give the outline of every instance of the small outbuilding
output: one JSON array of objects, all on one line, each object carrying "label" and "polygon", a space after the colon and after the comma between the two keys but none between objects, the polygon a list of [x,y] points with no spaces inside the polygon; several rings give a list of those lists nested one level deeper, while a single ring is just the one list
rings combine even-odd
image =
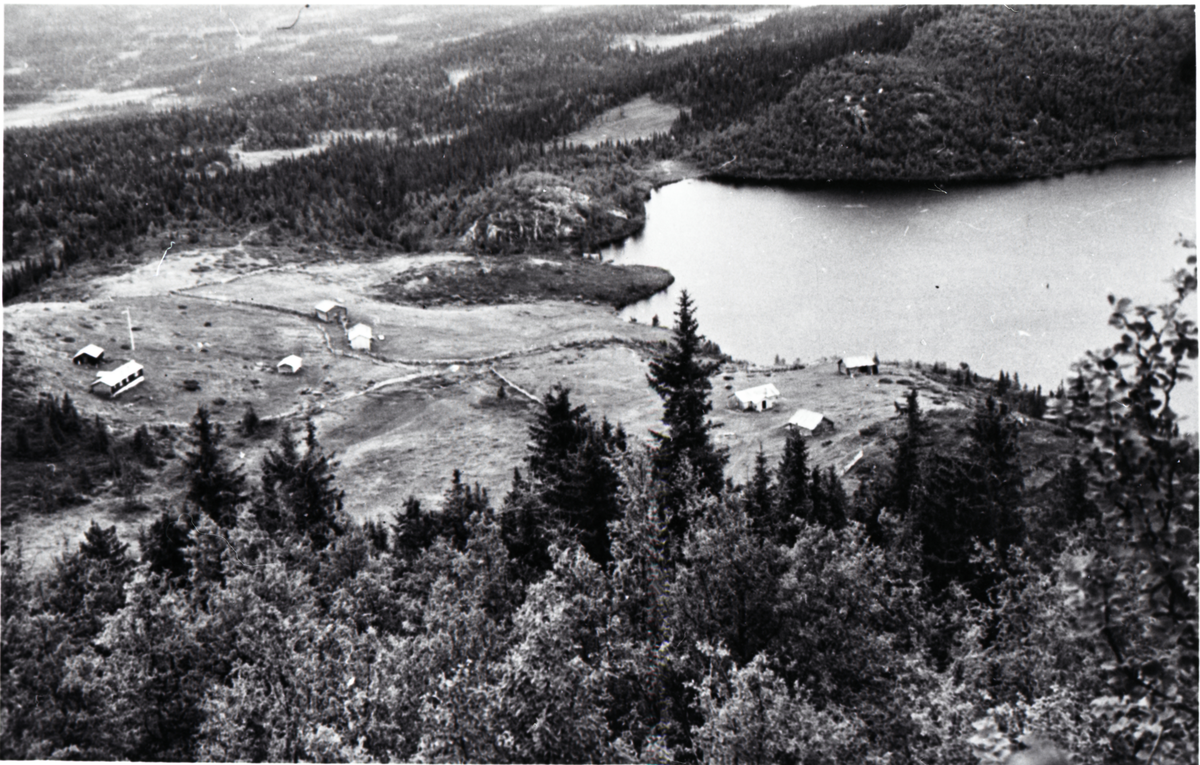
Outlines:
[{"label": "small outbuilding", "polygon": [[370,351],[373,337],[373,331],[370,325],[359,323],[350,328],[348,335],[349,342],[352,349],[366,351]]},{"label": "small outbuilding", "polygon": [[834,430],[834,423],[821,413],[799,408],[786,424],[785,427],[794,428],[803,435],[817,435]]},{"label": "small outbuilding", "polygon": [[340,321],[345,321],[348,317],[348,311],[346,306],[334,300],[326,300],[319,302],[315,307],[316,317],[323,322],[332,323]]},{"label": "small outbuilding", "polygon": [[747,411],[763,411],[773,408],[780,394],[773,384],[769,383],[733,393],[737,408]]},{"label": "small outbuilding", "polygon": [[877,356],[847,356],[840,359],[838,363],[838,370],[839,374],[866,374],[877,375],[879,363]]},{"label": "small outbuilding", "polygon": [[289,355],[277,363],[277,372],[285,374],[296,374],[302,367],[302,358],[296,355]]},{"label": "small outbuilding", "polygon": [[113,370],[97,373],[96,378],[89,387],[93,392],[106,393],[111,397],[115,397],[127,389],[137,386],[144,381],[144,369],[140,363],[131,360]]},{"label": "small outbuilding", "polygon": [[92,344],[90,344],[77,352],[72,358],[74,364],[79,365],[87,364],[92,366],[96,366],[104,361],[104,349]]}]

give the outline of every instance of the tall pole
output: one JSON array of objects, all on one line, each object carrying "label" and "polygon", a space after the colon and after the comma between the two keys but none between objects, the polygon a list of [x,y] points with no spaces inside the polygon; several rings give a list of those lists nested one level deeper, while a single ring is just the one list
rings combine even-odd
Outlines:
[{"label": "tall pole", "polygon": [[129,329],[131,351],[136,351],[136,347],[133,332],[129,309],[125,309],[125,313],[127,318],[127,322]]}]

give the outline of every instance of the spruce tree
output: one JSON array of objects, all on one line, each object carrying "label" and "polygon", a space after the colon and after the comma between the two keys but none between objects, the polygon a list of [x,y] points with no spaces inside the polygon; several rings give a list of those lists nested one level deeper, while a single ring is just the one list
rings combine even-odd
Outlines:
[{"label": "spruce tree", "polygon": [[126,554],[128,549],[128,544],[120,542],[115,525],[105,529],[101,527],[93,520],[85,533],[85,537],[79,546],[79,552],[88,559],[99,562],[106,562],[116,566],[121,567],[127,564]]},{"label": "spruce tree", "polygon": [[139,532],[139,543],[142,563],[148,563],[151,572],[164,574],[167,579],[186,579],[191,566],[184,549],[192,543],[186,527],[168,511],[164,509],[160,517],[147,529],[143,527]]},{"label": "spruce tree", "polygon": [[768,460],[760,444],[760,448],[756,454],[754,470],[750,482],[743,491],[743,500],[746,514],[754,530],[762,536],[774,536],[772,525],[773,518],[772,511],[774,488]]},{"label": "spruce tree", "polygon": [[528,583],[538,580],[552,567],[553,562],[549,554],[548,528],[550,512],[538,494],[522,476],[519,469],[514,468],[512,488],[504,500],[500,521],[500,534],[509,555],[515,566],[518,577]]},{"label": "spruce tree", "polygon": [[[826,473],[826,478],[823,485],[826,508],[824,514],[826,525],[831,528],[838,529],[846,525],[848,518],[848,499],[840,477],[833,466],[828,466]],[[817,472],[814,471],[814,479]]]},{"label": "spruce tree", "polygon": [[709,393],[711,386],[709,377],[716,371],[718,364],[701,356],[705,338],[699,334],[691,300],[686,290],[681,293],[671,343],[650,362],[649,383],[664,402],[663,421],[666,433],[654,433],[657,443],[654,463],[655,477],[667,486],[666,502],[677,506],[682,487],[672,486],[684,461],[689,462],[701,490],[715,495],[720,492],[724,482],[723,470],[727,457],[711,443],[711,422],[705,418],[712,408]]},{"label": "spruce tree", "polygon": [[555,481],[563,470],[563,464],[571,453],[577,450],[585,438],[583,422],[586,406],[571,407],[569,390],[556,384],[544,397],[542,410],[538,412],[534,424],[530,427],[531,447],[529,462],[531,476],[537,480]]},{"label": "spruce tree", "polygon": [[110,449],[110,440],[108,431],[106,426],[96,414],[93,421],[93,432],[91,446],[94,451],[100,454],[107,454]]},{"label": "spruce tree", "polygon": [[68,393],[64,392],[60,408],[60,426],[63,431],[74,434],[78,434],[81,430],[82,423],[73,402]]},{"label": "spruce tree", "polygon": [[184,464],[187,469],[189,485],[186,498],[223,528],[235,526],[237,518],[237,505],[246,499],[243,493],[244,478],[238,469],[227,466],[220,450],[221,426],[210,422],[208,410],[201,405],[192,421],[190,427],[195,449],[184,457]]},{"label": "spruce tree", "polygon": [[444,495],[442,511],[439,521],[438,535],[448,539],[455,550],[465,551],[471,536],[471,516],[476,513],[487,513],[490,509],[487,491],[476,482],[474,489],[464,481],[460,470],[456,468],[453,472],[451,484],[447,489]]},{"label": "spruce tree", "polygon": [[263,495],[255,511],[261,526],[269,532],[296,533],[308,538],[316,550],[323,549],[336,536],[343,532],[342,513],[343,491],[336,487],[332,456],[325,454],[316,437],[314,425],[310,418],[306,423],[305,454],[301,457],[288,427],[282,428],[277,450],[271,450],[264,458],[262,467]]},{"label": "spruce tree", "polygon": [[812,520],[812,501],[809,493],[810,481],[807,447],[804,437],[795,430],[789,428],[784,453],[777,469],[776,510],[776,540],[785,545],[789,546],[795,542],[799,520]]},{"label": "spruce tree", "polygon": [[269,450],[263,459],[261,468],[262,494],[255,507],[255,512],[260,527],[269,534],[290,530],[292,526],[290,512],[281,496],[296,479],[300,458],[294,436],[286,424],[281,427],[276,449]]},{"label": "spruce tree", "polygon": [[921,414],[917,389],[909,390],[906,400],[906,419],[907,429],[898,446],[892,472],[892,481],[887,494],[887,502],[895,513],[902,518],[907,517],[915,503],[919,501],[919,494],[922,489],[921,462],[926,427]]},{"label": "spruce tree", "polygon": [[844,527],[847,521],[846,514],[846,497],[840,479],[831,466],[823,477],[820,469],[814,468],[811,472],[810,498],[812,510],[811,514],[814,521],[828,528],[836,530]]},{"label": "spruce tree", "polygon": [[609,460],[619,441],[624,441],[623,433],[615,433],[607,421],[598,427],[586,413],[585,406],[571,407],[568,389],[556,385],[543,401],[543,407],[531,429],[530,473],[533,479],[530,490],[536,494],[548,511],[543,518],[542,536],[549,533],[549,526],[571,535],[597,563],[606,564],[610,559],[608,544],[608,523],[617,517],[618,478]]},{"label": "spruce tree", "polygon": [[405,501],[401,509],[392,514],[392,552],[402,559],[413,559],[429,546],[437,536],[437,521],[423,510],[418,499],[410,495]]},{"label": "spruce tree", "polygon": [[323,549],[334,537],[344,532],[344,526],[342,520],[344,491],[337,487],[332,455],[326,455],[317,441],[313,422],[310,418],[306,424],[306,453],[300,461],[295,481],[289,488],[290,509],[296,530],[309,538],[315,549]]}]

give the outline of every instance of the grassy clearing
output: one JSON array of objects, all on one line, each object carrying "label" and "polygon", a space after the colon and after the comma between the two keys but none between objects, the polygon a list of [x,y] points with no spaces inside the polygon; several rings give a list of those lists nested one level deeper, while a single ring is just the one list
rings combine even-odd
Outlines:
[{"label": "grassy clearing", "polygon": [[668,132],[679,114],[679,107],[655,102],[647,95],[605,112],[586,127],[567,136],[565,140],[569,143],[594,146],[609,140],[614,142],[650,138],[656,134]]}]

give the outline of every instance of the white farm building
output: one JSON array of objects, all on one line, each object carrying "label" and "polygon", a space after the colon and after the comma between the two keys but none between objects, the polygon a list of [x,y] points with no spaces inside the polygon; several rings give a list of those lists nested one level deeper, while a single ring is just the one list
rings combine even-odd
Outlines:
[{"label": "white farm building", "polygon": [[737,404],[737,408],[749,411],[763,411],[773,408],[780,394],[776,387],[770,383],[736,392],[732,395]]},{"label": "white farm building", "polygon": [[113,370],[105,372],[98,372],[96,378],[89,387],[94,392],[106,393],[111,397],[115,397],[125,390],[136,386],[144,381],[144,370],[141,364],[131,360]]},{"label": "white farm building", "polygon": [[349,329],[348,338],[352,349],[366,351],[370,351],[373,337],[373,331],[371,326],[361,323],[359,323]]},{"label": "white farm building", "polygon": [[820,413],[804,409],[798,409],[784,427],[794,428],[803,435],[815,435],[833,430],[834,426],[833,422]]},{"label": "white farm building", "polygon": [[277,372],[285,374],[296,374],[302,367],[302,358],[296,355],[289,355],[277,363]]}]

